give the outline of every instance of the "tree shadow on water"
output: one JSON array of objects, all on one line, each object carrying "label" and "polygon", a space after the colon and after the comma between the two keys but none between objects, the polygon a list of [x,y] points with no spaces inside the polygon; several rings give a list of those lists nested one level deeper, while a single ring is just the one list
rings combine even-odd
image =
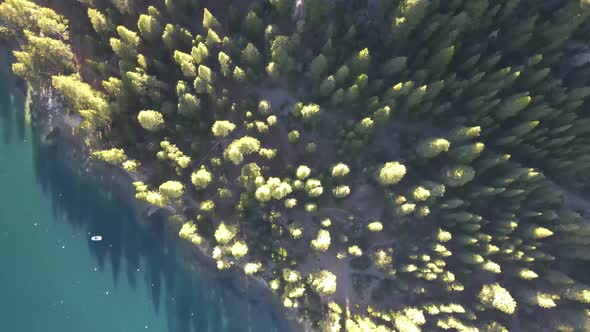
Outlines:
[{"label": "tree shadow on water", "polygon": [[[169,332],[238,331],[290,331],[288,323],[277,308],[261,300],[257,300],[255,295],[229,282],[208,266],[184,262],[177,257],[186,257],[186,252],[181,253],[182,247],[174,236],[163,231],[164,220],[136,220],[132,211],[129,200],[109,178],[103,177],[96,180],[62,161],[63,156],[57,147],[43,146],[33,130],[34,148],[33,156],[38,183],[50,199],[57,220],[66,222],[78,235],[87,237],[88,248],[100,269],[110,268],[114,283],[120,287],[136,288],[142,279],[148,289],[155,312],[166,315]],[[98,243],[89,239],[94,235],[101,235],[104,239]]]},{"label": "tree shadow on water", "polygon": [[12,56],[7,48],[0,48],[0,81],[0,122],[2,126],[3,139],[6,144],[10,143],[13,138],[14,129],[16,129],[17,138],[22,141],[25,136],[25,118],[24,105],[25,95],[24,97],[25,86],[23,81],[12,74],[10,66],[6,65],[12,60]]}]

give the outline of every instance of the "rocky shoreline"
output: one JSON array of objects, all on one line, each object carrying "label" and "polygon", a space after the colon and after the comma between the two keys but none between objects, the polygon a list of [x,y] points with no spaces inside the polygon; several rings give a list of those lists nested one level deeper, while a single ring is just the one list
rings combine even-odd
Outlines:
[{"label": "rocky shoreline", "polygon": [[178,233],[181,225],[168,222],[167,218],[174,214],[182,214],[175,206],[168,206],[159,208],[135,199],[135,190],[131,182],[142,180],[141,174],[130,173],[122,168],[108,164],[91,160],[88,150],[79,137],[74,134],[74,127],[78,121],[76,117],[68,114],[59,96],[50,88],[35,91],[27,84],[26,91],[31,113],[31,125],[41,139],[41,144],[51,146],[68,167],[74,170],[80,171],[99,183],[105,188],[107,187],[124,197],[126,205],[130,206],[136,221],[140,222],[142,228],[149,228],[152,223],[162,222],[164,235],[173,240],[179,262],[184,267],[190,271],[195,271],[198,264],[200,273],[204,273],[225,280],[236,292],[268,307],[274,317],[285,317],[290,331],[312,331],[309,322],[305,321],[296,315],[296,311],[289,311],[283,307],[280,301],[261,277],[246,276],[238,266],[234,266],[228,270],[220,271],[216,268],[215,260],[206,254],[202,249],[179,237]]}]

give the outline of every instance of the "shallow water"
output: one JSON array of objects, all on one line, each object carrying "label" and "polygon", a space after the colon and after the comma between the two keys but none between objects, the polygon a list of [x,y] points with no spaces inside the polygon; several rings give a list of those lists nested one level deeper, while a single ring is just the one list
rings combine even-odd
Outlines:
[{"label": "shallow water", "polygon": [[[116,194],[99,190],[96,184],[66,167],[51,149],[41,147],[35,143],[35,134],[28,125],[24,113],[24,98],[19,92],[6,64],[0,67],[0,263],[0,331],[29,332],[124,332],[147,331],[163,332],[288,331],[287,324],[282,314],[271,314],[270,305],[243,292],[205,267],[193,267],[191,272],[177,259],[175,241],[161,236],[159,232],[139,227],[130,210]],[[91,241],[93,235],[102,235],[102,241]]]}]

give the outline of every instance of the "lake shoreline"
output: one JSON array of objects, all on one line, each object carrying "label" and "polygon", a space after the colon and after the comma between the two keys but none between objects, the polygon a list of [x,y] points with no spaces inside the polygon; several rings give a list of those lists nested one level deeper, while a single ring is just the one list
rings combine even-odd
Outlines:
[{"label": "lake shoreline", "polygon": [[232,288],[252,300],[263,303],[272,310],[272,316],[284,316],[290,331],[312,331],[309,322],[304,320],[293,311],[288,311],[281,305],[280,300],[263,279],[245,275],[238,265],[224,271],[219,271],[216,267],[215,260],[204,252],[203,249],[179,237],[178,232],[181,225],[171,223],[166,220],[168,216],[175,214],[183,214],[176,206],[169,206],[159,208],[137,200],[132,182],[141,180],[141,175],[132,174],[120,167],[91,160],[89,153],[81,137],[74,134],[74,120],[65,112],[66,108],[52,88],[43,89],[39,92],[33,90],[26,82],[22,88],[30,108],[31,122],[32,129],[36,131],[43,145],[52,147],[57,155],[63,160],[65,165],[71,169],[80,171],[102,185],[102,188],[109,187],[121,197],[129,208],[142,228],[150,228],[155,223],[162,223],[163,235],[173,240],[178,252],[177,258],[183,267],[189,270],[195,270],[194,265],[204,266],[207,274],[217,277],[229,282]]}]

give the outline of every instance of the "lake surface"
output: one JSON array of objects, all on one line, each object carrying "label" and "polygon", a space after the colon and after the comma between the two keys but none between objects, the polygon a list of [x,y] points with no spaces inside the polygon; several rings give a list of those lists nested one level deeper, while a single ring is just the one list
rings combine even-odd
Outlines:
[{"label": "lake surface", "polygon": [[[117,194],[102,190],[90,180],[65,166],[51,149],[36,144],[35,134],[27,123],[24,108],[24,98],[8,68],[5,52],[1,54],[0,77],[0,263],[0,331],[29,332],[127,332],[145,331],[162,332],[288,331],[287,323],[280,313],[271,314],[270,305],[243,292],[205,267],[192,267],[192,271],[178,261],[173,240],[164,238],[160,233],[139,227],[129,208]],[[94,235],[101,235],[104,240],[95,242],[90,239]]]}]

